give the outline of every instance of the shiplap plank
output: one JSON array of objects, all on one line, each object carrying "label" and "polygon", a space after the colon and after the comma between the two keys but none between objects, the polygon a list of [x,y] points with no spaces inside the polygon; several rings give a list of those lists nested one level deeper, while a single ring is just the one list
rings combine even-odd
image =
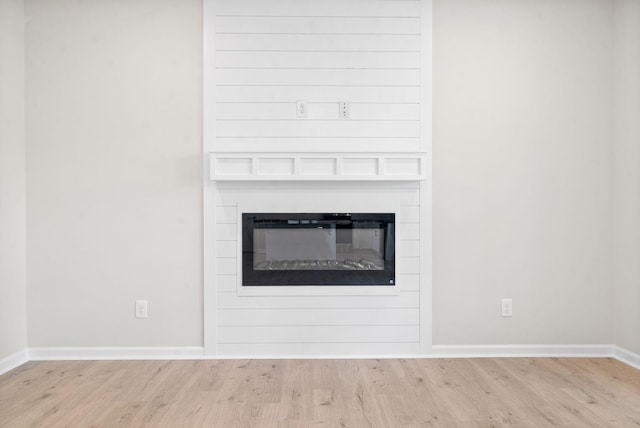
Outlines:
[{"label": "shiplap plank", "polygon": [[384,103],[351,103],[350,104],[350,120],[420,120],[420,105],[416,103],[390,104]]},{"label": "shiplap plank", "polygon": [[[402,291],[419,291],[420,286],[419,281],[419,274],[402,274],[396,273],[396,286]],[[238,277],[235,275],[218,275],[216,278],[216,290],[222,292],[237,292],[237,285]]]},{"label": "shiplap plank", "polygon": [[269,52],[251,51],[220,51],[215,53],[216,65],[220,68],[230,67],[273,68],[313,68],[317,69],[332,68],[420,68],[420,52],[291,52],[273,51]]},{"label": "shiplap plank", "polygon": [[[287,103],[218,103],[216,109],[218,120],[261,120],[296,119],[296,102]],[[418,103],[404,104],[375,104],[351,103],[350,108],[350,120],[419,120],[420,111]],[[308,120],[321,119],[338,119],[339,113],[339,102],[323,103],[308,102]]]},{"label": "shiplap plank", "polygon": [[[404,206],[419,205],[420,190],[407,188],[397,189],[361,188],[357,189],[358,201],[354,200],[354,190],[350,188],[315,188],[311,191],[303,188],[288,188],[266,192],[259,189],[236,188],[217,192],[218,204],[223,205],[230,205],[235,202],[245,212],[264,212],[265,207],[272,207],[274,199],[278,201],[277,208],[279,212],[300,212],[303,201],[306,212],[392,212],[395,206]],[[418,239],[419,224],[397,224],[397,239]],[[232,233],[235,239],[237,231],[234,226]]]},{"label": "shiplap plank", "polygon": [[392,103],[412,103],[419,102],[419,89],[413,86],[376,86],[372,87],[358,86],[217,86],[215,90],[217,102],[290,102],[298,100],[306,100],[312,102],[333,102],[346,100],[350,102],[373,103],[383,102]]},{"label": "shiplap plank", "polygon": [[217,353],[222,356],[249,356],[272,357],[276,358],[301,356],[314,357],[330,357],[335,358],[341,356],[403,356],[420,354],[420,343],[399,343],[395,342],[391,347],[389,343],[286,343],[276,344],[272,343],[244,344],[218,344],[216,348]]},{"label": "shiplap plank", "polygon": [[398,214],[397,222],[402,223],[420,223],[420,206],[402,206]]},{"label": "shiplap plank", "polygon": [[396,272],[399,274],[420,274],[420,257],[414,257],[396,256]]},{"label": "shiplap plank", "polygon": [[221,51],[229,50],[234,51],[240,50],[261,51],[353,51],[361,52],[365,51],[372,52],[385,51],[408,52],[415,52],[420,50],[420,35],[339,35],[309,34],[299,35],[277,34],[217,34],[215,38],[216,50]]},{"label": "shiplap plank", "polygon": [[230,275],[216,275],[215,283],[217,292],[230,292],[236,290],[238,278],[234,273]]},{"label": "shiplap plank", "polygon": [[216,258],[216,274],[221,275],[232,275],[237,273],[237,267],[238,263],[236,258]]},{"label": "shiplap plank", "polygon": [[[418,274],[404,274],[396,273],[396,286],[402,291],[418,291],[420,287],[420,278]],[[236,292],[238,277],[234,274],[232,275],[217,275],[215,280],[217,291],[224,292]],[[402,241],[405,243],[409,241]]]},{"label": "shiplap plank", "polygon": [[420,236],[419,229],[420,231],[419,224],[415,223],[396,223],[396,234],[398,240],[419,240]]},{"label": "shiplap plank", "polygon": [[328,34],[332,33],[343,34],[420,34],[420,21],[418,17],[404,18],[380,18],[372,17],[368,18],[344,17],[291,17],[251,16],[218,16],[215,20],[215,29],[217,33],[279,34],[284,33],[313,33]]},{"label": "shiplap plank", "polygon": [[218,121],[216,128],[217,136],[222,137],[355,137],[419,137],[420,133],[419,121],[365,121],[343,120],[314,121],[310,120],[272,121],[250,121]]},{"label": "shiplap plank", "polygon": [[334,16],[389,17],[420,17],[420,2],[412,0],[399,0],[395,1],[379,0],[353,0],[349,1],[341,0],[272,0],[268,1],[260,0],[218,0],[215,5],[215,15],[246,16],[299,16],[303,17]]},{"label": "shiplap plank", "polygon": [[420,82],[420,73],[418,69],[325,69],[320,71],[315,69],[218,69],[217,74],[217,81],[218,85],[302,85],[329,85],[380,86],[395,85],[402,86],[413,85],[417,86]]},{"label": "shiplap plank", "polygon": [[386,151],[397,152],[416,152],[420,150],[420,138],[374,138],[370,137],[364,138],[265,138],[219,138],[215,140],[217,147],[221,150],[255,152],[273,151],[278,152],[293,152],[316,151],[320,149],[324,151],[351,151],[356,152],[361,150],[365,151],[370,149],[373,143]]},{"label": "shiplap plank", "polygon": [[420,288],[420,274],[396,274],[396,286],[399,287],[403,291],[418,291]]},{"label": "shiplap plank", "polygon": [[237,233],[238,229],[236,224],[216,224],[215,229],[215,240],[237,240]]},{"label": "shiplap plank", "polygon": [[216,223],[237,223],[237,206],[216,206]]},{"label": "shiplap plank", "polygon": [[232,327],[218,326],[217,332],[219,343],[296,343],[305,342],[309,343],[328,342],[348,342],[352,343],[365,342],[417,342],[419,338],[419,326],[380,326],[376,325],[362,326],[347,326],[257,326],[245,327]]},{"label": "shiplap plank", "polygon": [[416,257],[420,255],[420,251],[419,249],[420,245],[420,241],[416,240],[401,240],[397,241],[396,240],[397,252],[398,257]]},{"label": "shiplap plank", "polygon": [[216,241],[216,257],[221,258],[237,258],[237,252],[238,246],[237,241]]},{"label": "shiplap plank", "polygon": [[419,291],[408,291],[392,296],[245,296],[239,297],[235,293],[225,292],[219,292],[217,300],[219,309],[272,309],[287,308],[310,309],[314,308],[318,309],[325,308],[329,309],[340,308],[419,308]]},{"label": "shiplap plank", "polygon": [[419,325],[419,309],[401,309],[389,308],[387,309],[280,309],[276,310],[262,309],[252,309],[250,315],[244,311],[234,310],[219,310],[218,315],[218,326],[300,326],[323,325]]}]

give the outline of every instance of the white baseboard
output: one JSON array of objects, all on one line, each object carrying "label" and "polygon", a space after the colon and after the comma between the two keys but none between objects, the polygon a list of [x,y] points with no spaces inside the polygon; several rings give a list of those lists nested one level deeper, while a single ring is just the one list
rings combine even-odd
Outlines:
[{"label": "white baseboard", "polygon": [[358,354],[341,352],[337,353],[303,353],[295,352],[246,354],[245,352],[205,356],[203,347],[170,347],[166,348],[146,347],[69,347],[29,348],[28,352],[29,360],[129,360],[152,359],[201,359],[205,358],[220,359],[260,359],[265,358],[274,359],[330,359],[413,358],[469,358],[492,357],[614,357],[613,345],[435,345],[426,354],[410,353],[390,354],[374,353]]},{"label": "white baseboard", "polygon": [[8,356],[0,360],[0,375],[10,371],[29,361],[29,357],[27,349],[24,349]]},{"label": "white baseboard", "polygon": [[390,359],[399,358],[408,359],[431,358],[485,358],[492,357],[497,358],[520,357],[588,357],[601,358],[614,357],[613,345],[472,345],[434,345],[424,353],[408,352],[393,353],[383,352],[353,353],[337,352],[319,353],[315,348],[305,353],[296,353],[294,349],[290,349],[281,346],[277,348],[278,352],[268,348],[266,354],[259,344],[250,348],[256,353],[250,353],[246,350],[231,348],[232,352],[224,352],[220,355],[210,356],[210,358],[221,359],[368,359]]},{"label": "white baseboard", "polygon": [[513,357],[613,357],[613,345],[433,345],[427,357],[442,358],[456,358]]},{"label": "white baseboard", "polygon": [[632,352],[616,345],[613,345],[613,357],[618,360],[628,365],[640,370],[640,355]]},{"label": "white baseboard", "polygon": [[138,360],[151,359],[155,360],[166,359],[178,360],[181,359],[202,359],[204,355],[204,347],[53,347],[49,348],[29,348],[29,360]]},{"label": "white baseboard", "polygon": [[614,358],[636,369],[640,369],[640,355],[615,345],[433,345],[427,354],[413,355],[279,355],[232,355],[204,356],[204,347],[62,347],[30,348],[15,353],[0,360],[0,375],[5,373],[29,361],[56,360],[157,360],[165,359],[180,360],[212,358],[210,359],[259,359],[263,358],[294,359],[330,359],[413,358],[478,358],[493,357],[497,358],[520,357],[579,357]]}]

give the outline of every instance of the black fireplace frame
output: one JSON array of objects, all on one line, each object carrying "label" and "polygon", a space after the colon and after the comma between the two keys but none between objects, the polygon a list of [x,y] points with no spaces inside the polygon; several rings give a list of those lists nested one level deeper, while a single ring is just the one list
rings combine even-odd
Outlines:
[{"label": "black fireplace frame", "polygon": [[[395,286],[395,213],[242,213],[242,286],[341,286]],[[384,228],[384,268],[380,270],[254,270],[254,242],[253,233],[254,229],[267,228],[316,228],[322,225],[339,228]]]}]

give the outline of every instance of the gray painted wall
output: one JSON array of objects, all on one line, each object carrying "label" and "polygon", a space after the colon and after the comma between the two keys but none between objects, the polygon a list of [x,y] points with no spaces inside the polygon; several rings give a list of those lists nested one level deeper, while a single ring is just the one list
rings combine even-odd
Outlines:
[{"label": "gray painted wall", "polygon": [[640,2],[632,0],[616,0],[614,10],[615,23],[614,28],[615,51],[614,74],[614,148],[613,214],[614,242],[613,252],[614,308],[613,343],[640,355],[640,162]]},{"label": "gray painted wall", "polygon": [[[614,212],[627,217],[636,231],[637,204],[628,211],[626,195],[637,191],[638,182],[613,170],[638,149],[624,143],[638,131],[630,125],[615,124],[618,161],[614,163],[612,137],[614,126],[612,107],[627,109],[625,102],[614,100],[614,42],[615,25],[613,1],[574,1],[438,0],[434,2],[434,344],[610,343],[615,339],[639,353],[634,327],[638,326],[637,274],[613,263],[611,254],[620,254],[629,262],[638,260],[637,243],[620,246],[627,231],[614,226]],[[195,0],[181,1],[89,2],[28,0],[27,4],[26,71],[29,318],[29,346],[202,346],[202,76],[202,2]],[[133,319],[133,300],[149,299],[149,320]],[[514,318],[499,318],[499,298],[514,298]],[[637,164],[629,166],[633,178],[637,176]],[[614,205],[612,189],[621,189]],[[626,315],[613,317],[624,306]]]},{"label": "gray painted wall", "polygon": [[26,232],[25,201],[24,90],[24,5],[22,0],[1,0],[0,5],[0,361],[27,348],[26,317]]}]

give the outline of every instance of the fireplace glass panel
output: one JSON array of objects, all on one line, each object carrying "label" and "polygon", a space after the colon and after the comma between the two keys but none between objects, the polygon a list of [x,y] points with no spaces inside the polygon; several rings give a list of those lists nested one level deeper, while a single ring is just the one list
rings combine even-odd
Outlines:
[{"label": "fireplace glass panel", "polygon": [[243,217],[243,285],[394,285],[395,256],[394,245],[394,214],[351,213],[347,214],[307,213],[245,213]]}]

